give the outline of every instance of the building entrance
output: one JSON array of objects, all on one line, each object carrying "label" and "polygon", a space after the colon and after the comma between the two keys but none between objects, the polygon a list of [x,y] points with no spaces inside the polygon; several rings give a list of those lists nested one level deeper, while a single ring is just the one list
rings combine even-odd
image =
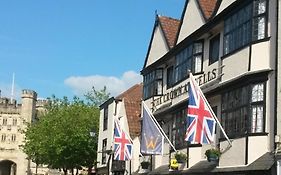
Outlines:
[{"label": "building entrance", "polygon": [[16,175],[16,163],[12,161],[8,160],[2,160],[4,161],[0,161],[0,175]]}]

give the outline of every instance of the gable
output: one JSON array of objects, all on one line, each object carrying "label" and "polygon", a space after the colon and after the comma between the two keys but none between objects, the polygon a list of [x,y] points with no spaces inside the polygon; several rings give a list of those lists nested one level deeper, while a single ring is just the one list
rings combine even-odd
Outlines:
[{"label": "gable", "polygon": [[217,3],[218,5],[218,0],[197,0],[198,3],[201,11],[202,11],[202,15],[203,14],[206,21],[208,21],[212,16],[216,8]]},{"label": "gable", "polygon": [[217,12],[216,15],[220,13],[226,8],[236,1],[237,0],[226,0],[228,1],[222,0]]},{"label": "gable", "polygon": [[154,29],[153,35],[151,41],[149,50],[147,55],[146,62],[144,66],[145,67],[146,67],[150,65],[166,54],[169,50],[169,46],[168,46],[163,32],[161,29],[160,25],[157,25]]},{"label": "gable", "polygon": [[182,22],[180,30],[178,37],[177,43],[179,43],[188,36],[204,24],[205,24],[205,20],[203,14],[202,14],[198,4],[196,1],[197,0],[189,0],[188,4],[187,2],[186,5],[185,9],[183,12],[182,18]]}]

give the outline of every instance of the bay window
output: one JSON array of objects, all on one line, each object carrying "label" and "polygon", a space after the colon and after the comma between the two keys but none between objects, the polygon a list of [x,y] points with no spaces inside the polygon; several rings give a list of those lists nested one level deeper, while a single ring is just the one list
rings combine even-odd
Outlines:
[{"label": "bay window", "polygon": [[145,99],[149,98],[153,96],[162,95],[163,93],[163,69],[161,68],[159,68],[145,75],[144,76],[144,82],[143,93],[144,99]]},{"label": "bay window", "polygon": [[235,89],[222,94],[222,112],[221,119],[223,127],[228,135],[231,137],[234,137],[243,135],[246,133],[264,133],[264,110],[265,88],[265,83],[258,83],[256,84],[252,84]]},{"label": "bay window", "polygon": [[224,54],[227,54],[249,44],[251,42],[263,39],[266,37],[266,30],[267,18],[266,20],[267,12],[267,0],[254,0],[249,4],[245,5],[226,19],[224,22]]},{"label": "bay window", "polygon": [[179,82],[187,78],[188,74],[188,70],[189,70],[193,73],[197,73],[202,72],[203,56],[203,41],[198,41],[188,46],[176,55],[175,75],[175,83]]}]

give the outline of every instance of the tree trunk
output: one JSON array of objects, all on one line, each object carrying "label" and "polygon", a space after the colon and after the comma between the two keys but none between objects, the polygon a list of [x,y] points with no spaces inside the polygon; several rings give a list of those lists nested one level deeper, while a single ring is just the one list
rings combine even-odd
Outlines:
[{"label": "tree trunk", "polygon": [[64,175],[67,175],[67,169],[65,168],[63,168]]},{"label": "tree trunk", "polygon": [[91,175],[92,170],[93,166],[88,166],[88,175]]},{"label": "tree trunk", "polygon": [[36,162],[36,170],[35,171],[36,175],[37,175],[38,169],[38,164]]},{"label": "tree trunk", "polygon": [[79,169],[80,168],[76,168],[76,175],[78,175]]}]

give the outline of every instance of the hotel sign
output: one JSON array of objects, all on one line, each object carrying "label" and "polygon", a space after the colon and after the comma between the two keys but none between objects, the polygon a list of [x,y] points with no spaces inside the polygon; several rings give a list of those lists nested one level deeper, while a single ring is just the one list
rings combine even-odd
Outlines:
[{"label": "hotel sign", "polygon": [[[171,100],[181,96],[187,93],[188,91],[188,86],[189,82],[188,82],[183,85],[181,85],[172,90],[171,90],[167,92],[161,96],[157,98],[154,98],[152,102],[151,101],[152,109],[154,109],[160,105],[171,101]],[[196,80],[199,86],[203,85],[217,78],[218,76],[218,72],[216,68],[214,69],[196,77]]]}]

